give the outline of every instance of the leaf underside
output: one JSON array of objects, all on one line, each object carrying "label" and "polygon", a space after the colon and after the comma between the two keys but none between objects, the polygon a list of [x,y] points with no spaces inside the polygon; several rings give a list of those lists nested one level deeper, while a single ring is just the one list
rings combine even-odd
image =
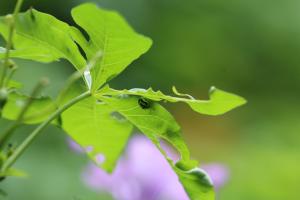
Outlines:
[{"label": "leaf underside", "polygon": [[201,114],[212,115],[220,115],[225,113],[229,111],[246,103],[245,99],[237,95],[223,91],[214,87],[211,88],[209,94],[210,100],[198,100],[193,97],[189,95],[180,94],[173,86],[173,90],[176,95],[187,96],[186,98],[176,96],[176,97],[171,96],[163,94],[161,91],[155,91],[151,88],[147,89],[148,90],[137,88],[126,90],[127,89],[122,90],[118,90],[112,89],[107,85],[100,90],[99,90],[97,95],[102,96],[113,96],[124,95],[141,96],[153,101],[165,101],[174,103],[177,102],[181,102],[185,103],[189,105],[191,109]]}]

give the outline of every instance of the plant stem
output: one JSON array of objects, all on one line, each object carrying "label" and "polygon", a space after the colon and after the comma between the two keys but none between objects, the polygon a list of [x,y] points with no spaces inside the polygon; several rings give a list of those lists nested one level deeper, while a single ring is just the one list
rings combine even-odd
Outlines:
[{"label": "plant stem", "polygon": [[7,72],[6,80],[4,80],[3,87],[5,88],[9,87],[9,85],[10,81],[17,69],[17,67],[15,63],[12,63],[14,64],[10,66],[10,69],[8,73]]},{"label": "plant stem", "polygon": [[[0,88],[2,88],[4,83],[5,78],[7,71],[8,67],[9,69],[9,64],[10,50],[12,46],[13,32],[14,34],[15,24],[15,20],[20,10],[21,6],[23,2],[23,0],[18,0],[14,10],[14,12],[12,16],[9,20],[9,30],[7,42],[6,46],[6,50],[3,67],[2,72],[1,74],[0,72]],[[8,15],[8,17],[10,16],[12,15]]]},{"label": "plant stem", "polygon": [[48,119],[38,126],[20,145],[14,152],[4,163],[1,169],[2,172],[4,172],[10,167],[14,164],[14,163],[19,157],[26,149],[29,146],[39,133],[40,133],[56,118],[62,113],[70,107],[80,101],[90,96],[91,95],[90,91],[88,91],[74,98],[55,111],[52,115],[50,115]]},{"label": "plant stem", "polygon": [[8,140],[17,127],[21,124],[26,113],[33,102],[34,99],[43,87],[48,84],[48,80],[46,79],[41,79],[37,85],[34,88],[29,97],[25,103],[22,107],[21,110],[18,115],[16,121],[9,126],[4,133],[0,138],[0,148],[1,150],[4,146],[4,145]]}]

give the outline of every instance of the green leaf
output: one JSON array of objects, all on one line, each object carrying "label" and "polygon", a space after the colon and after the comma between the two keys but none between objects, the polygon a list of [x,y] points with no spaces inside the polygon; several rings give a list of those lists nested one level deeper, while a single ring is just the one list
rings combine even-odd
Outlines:
[{"label": "green leaf", "polygon": [[[12,50],[10,56],[17,58],[29,59],[42,62],[48,62],[55,61],[61,58],[69,60],[78,70],[85,66],[85,61],[79,51],[78,47],[71,37],[69,25],[61,21],[50,15],[31,9],[19,14],[16,20],[16,27],[13,39],[13,44],[14,50]],[[9,20],[7,16],[0,17],[0,32],[6,40],[8,38]],[[4,57],[5,49],[1,47],[0,52],[0,59]]]},{"label": "green leaf", "polygon": [[113,109],[102,102],[98,102],[93,96],[76,104],[62,114],[63,129],[87,152],[89,157],[99,166],[109,172],[113,170],[117,160],[125,147],[132,131],[132,126],[126,119],[122,118],[115,113]]},{"label": "green leaf", "polygon": [[[76,23],[86,31],[90,39],[87,41],[78,29],[58,20],[53,16],[31,9],[18,15],[16,22],[16,28],[13,40],[13,49],[10,53],[11,57],[27,59],[43,62],[51,62],[63,58],[69,60],[78,70],[82,69],[86,66],[86,62],[79,50],[74,40],[80,45],[85,52],[89,61],[93,60],[97,55],[101,54],[101,59],[97,60],[95,66],[91,69],[92,79],[92,90],[95,91],[106,82],[123,71],[127,66],[150,48],[152,41],[146,37],[136,33],[118,13],[101,9],[93,4],[84,4],[77,7],[72,10],[72,15]],[[0,32],[7,40],[9,27],[9,17],[4,16],[0,18]],[[0,46],[0,59],[4,58],[6,49]]]},{"label": "green leaf", "polygon": [[157,103],[153,102],[148,102],[151,104],[149,108],[143,109],[139,104],[139,98],[135,96],[120,96],[116,98],[112,97],[99,97],[99,101],[100,100],[106,103],[111,107],[117,111],[127,119],[139,129],[153,141],[157,142],[161,139],[164,139],[171,143],[180,153],[182,157],[182,160],[189,161],[190,157],[189,151],[181,136],[181,128],[176,122],[173,116],[165,109]]},{"label": "green leaf", "polygon": [[181,169],[175,166],[173,166],[173,168],[177,175],[184,188],[191,200],[215,200],[215,196],[212,182],[209,177],[204,171],[199,168],[195,168],[187,171]]},{"label": "green leaf", "polygon": [[[33,98],[32,104],[31,104],[26,113],[22,122],[26,124],[33,124],[40,123],[47,119],[47,118],[57,107],[53,101],[48,97],[41,97],[37,98]],[[16,120],[18,116],[26,102],[30,97],[15,92],[9,94],[7,101],[2,111],[2,117],[11,120]]]},{"label": "green leaf", "polygon": [[93,4],[85,4],[75,7],[72,11],[72,16],[77,24],[83,28],[87,33],[89,37],[88,42],[77,29],[73,28],[71,29],[73,37],[76,41],[84,50],[89,60],[93,59],[100,51],[102,57],[91,70],[92,78],[92,90],[94,91],[121,72],[133,61],[148,50],[152,43],[150,39],[135,32],[119,14],[113,11],[109,11],[99,8]]},{"label": "green leaf", "polygon": [[[190,159],[190,153],[181,135],[181,129],[171,114],[160,105],[157,103],[149,100],[149,105],[146,107],[141,105],[141,99],[136,96],[120,95],[116,97],[112,97],[98,96],[99,100],[103,101],[116,110],[133,124],[150,139],[160,150],[165,156],[174,170],[177,174],[185,189],[192,200],[213,200],[214,198],[213,185],[208,181],[208,177],[204,174],[201,174],[201,171],[197,170],[198,163],[195,161]],[[181,157],[180,161],[175,166],[173,163],[164,152],[160,146],[160,139],[163,139],[167,141],[180,153]]]},{"label": "green leaf", "polygon": [[210,100],[198,100],[191,96],[186,94],[182,94],[177,91],[175,87],[173,87],[173,91],[176,95],[181,96],[185,96],[188,98],[168,96],[164,94],[160,91],[155,91],[151,88],[147,89],[148,90],[137,88],[126,90],[127,89],[121,90],[115,90],[111,88],[107,85],[100,90],[95,96],[107,96],[128,95],[139,96],[155,101],[159,101],[164,100],[170,102],[182,102],[186,103],[195,111],[202,114],[213,115],[218,115],[223,114],[229,111],[246,103],[246,100],[243,98],[234,94],[223,91],[214,87],[211,88],[209,94]]},{"label": "green leaf", "polygon": [[[18,89],[22,88],[22,83],[15,81],[11,79],[9,80],[8,81],[7,87],[10,89]],[[7,81],[7,79],[4,80]]]},{"label": "green leaf", "polygon": [[18,177],[26,177],[28,176],[27,173],[24,172],[20,170],[13,168],[9,168],[8,170],[4,172],[0,172],[0,177],[5,177],[9,176]]}]

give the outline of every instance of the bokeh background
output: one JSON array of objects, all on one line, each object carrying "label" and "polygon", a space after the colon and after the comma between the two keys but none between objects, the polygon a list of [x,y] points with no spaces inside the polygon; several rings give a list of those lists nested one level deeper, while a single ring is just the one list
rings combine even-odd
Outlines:
[{"label": "bokeh background", "polygon": [[[152,87],[170,93],[171,86],[176,85],[179,91],[188,92],[199,98],[206,98],[209,87],[213,85],[221,89],[239,94],[248,100],[248,104],[225,115],[217,117],[209,117],[195,114],[184,105],[178,104],[169,106],[169,108],[183,128],[185,138],[191,150],[193,157],[204,163],[219,162],[228,166],[230,170],[230,181],[219,192],[220,200],[299,200],[300,172],[300,103],[300,0],[253,0],[249,1],[229,0],[189,0],[185,1],[175,0],[96,0],[101,7],[118,10],[138,32],[153,38],[154,44],[150,51],[135,62],[121,75],[111,82],[115,88]],[[80,174],[87,161],[85,157],[73,153],[67,146],[65,141],[66,135],[56,127],[50,127],[37,140],[16,165],[30,174],[28,179],[10,179],[0,184],[0,188],[7,192],[10,200],[97,199],[109,199],[108,195],[95,193],[82,184]],[[47,65],[19,60],[20,69],[16,74],[16,80],[25,81],[24,92],[28,92],[42,75],[50,78],[51,84],[45,91],[55,95],[73,69],[68,63],[63,61]],[[70,10],[73,6],[80,4],[84,0],[25,0],[23,10],[32,6],[71,23]],[[12,11],[15,0],[0,0],[0,14],[4,15]],[[23,138],[31,127],[24,127],[19,132],[18,137]],[[0,121],[0,131],[5,125],[5,121]]]}]

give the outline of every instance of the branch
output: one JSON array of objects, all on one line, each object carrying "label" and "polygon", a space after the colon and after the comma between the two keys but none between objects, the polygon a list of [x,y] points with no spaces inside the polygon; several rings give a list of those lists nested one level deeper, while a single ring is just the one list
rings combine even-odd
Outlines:
[{"label": "branch", "polygon": [[1,135],[0,140],[0,149],[3,148],[3,147],[6,142],[11,136],[12,134],[19,125],[21,124],[26,113],[33,102],[34,99],[43,87],[48,84],[48,80],[46,79],[41,79],[37,85],[35,87],[31,93],[29,97],[23,106],[20,112],[17,117],[16,121],[13,123],[5,130],[3,135]]},{"label": "branch", "polygon": [[3,67],[2,72],[1,74],[0,72],[0,88],[2,88],[4,83],[5,78],[7,71],[8,67],[9,69],[9,64],[10,50],[12,46],[13,32],[14,34],[15,24],[15,19],[16,19],[21,7],[23,0],[18,0],[16,5],[14,11],[13,15],[7,15],[7,17],[6,17],[8,21],[10,26],[9,27],[8,40],[7,38],[6,50]]},{"label": "branch", "polygon": [[5,172],[8,168],[12,166],[14,163],[19,157],[27,148],[33,141],[38,135],[40,133],[56,118],[62,113],[73,105],[82,100],[90,96],[91,95],[90,91],[88,91],[74,98],[67,103],[65,104],[57,110],[51,115],[50,115],[48,119],[38,126],[20,145],[14,152],[4,163],[1,169],[1,172]]}]

